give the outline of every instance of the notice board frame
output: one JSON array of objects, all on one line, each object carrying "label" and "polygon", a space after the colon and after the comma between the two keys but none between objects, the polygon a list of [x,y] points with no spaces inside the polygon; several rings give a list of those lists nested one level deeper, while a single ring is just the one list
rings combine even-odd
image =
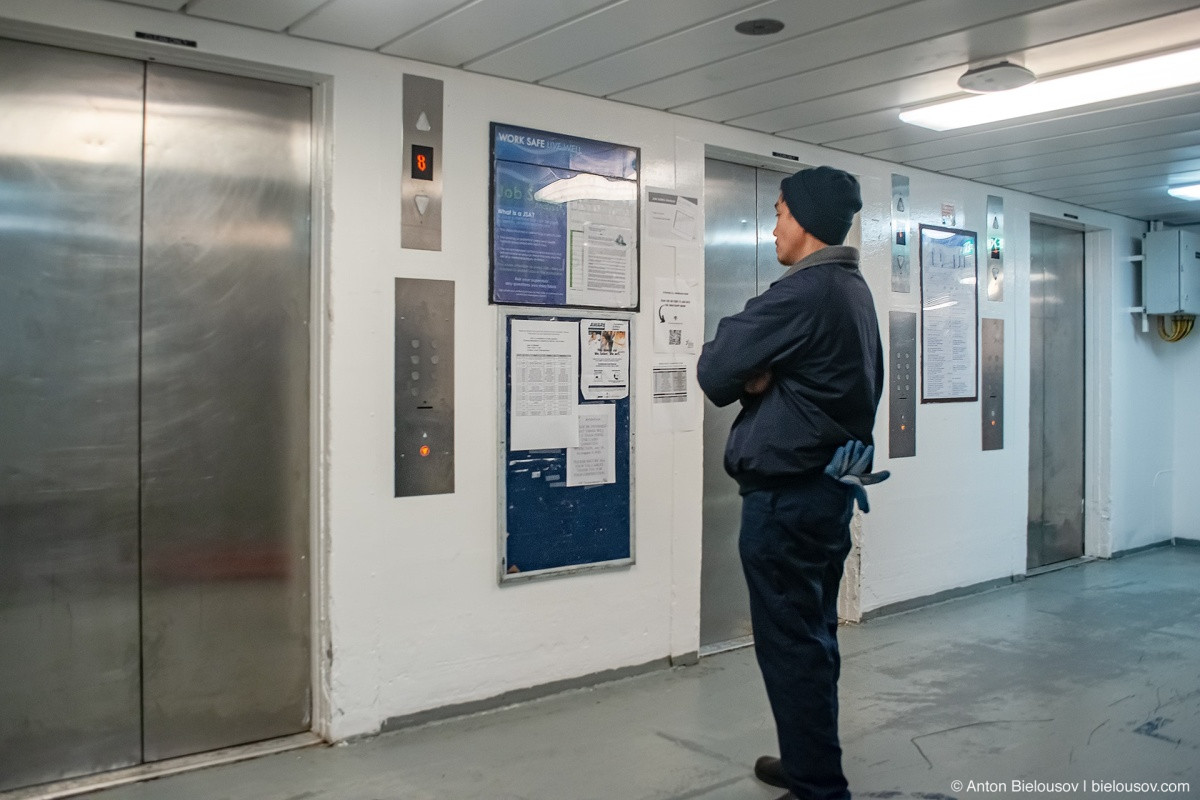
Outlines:
[{"label": "notice board frame", "polygon": [[[489,127],[489,277],[488,304],[518,307],[593,309],[610,311],[639,311],[641,302],[642,175],[640,147],[609,142],[493,121]],[[567,285],[571,259],[575,250],[573,236],[576,232],[568,228],[562,231],[561,252],[552,253],[563,282],[563,297],[545,295],[547,287],[519,289],[498,285],[497,271],[516,270],[515,265],[502,264],[497,252],[498,218],[503,211],[505,219],[528,218],[523,224],[530,225],[528,246],[521,248],[531,259],[555,240],[542,229],[539,236],[537,218],[544,216],[533,210],[536,192],[533,179],[510,200],[514,208],[498,208],[498,196],[514,189],[497,178],[502,164],[565,179],[569,174],[633,184],[633,234],[631,283],[632,303],[616,305],[597,303],[567,302]],[[545,263],[539,269],[548,272],[550,253],[540,252]],[[513,144],[498,145],[500,137],[516,137]],[[538,272],[530,271],[527,276],[535,284]],[[566,199],[560,201],[563,215],[567,214]]]},{"label": "notice board frame", "polygon": [[[633,311],[557,309],[506,306],[498,308],[498,450],[497,575],[500,586],[631,566],[636,563],[634,480],[635,433],[632,406],[635,389]],[[587,319],[619,320],[628,322],[628,394],[619,400],[584,401],[577,374],[574,381],[580,405],[609,403],[616,407],[615,484],[565,487],[566,448],[509,451],[511,395],[511,321],[515,319],[578,322]],[[547,480],[555,469],[561,469],[557,480]],[[518,560],[534,565],[523,569]]]}]

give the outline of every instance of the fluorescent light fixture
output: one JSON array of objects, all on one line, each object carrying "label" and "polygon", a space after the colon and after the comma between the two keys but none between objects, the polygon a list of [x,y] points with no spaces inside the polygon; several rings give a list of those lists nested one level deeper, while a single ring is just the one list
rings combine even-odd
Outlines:
[{"label": "fluorescent light fixture", "polygon": [[1200,47],[1039,82],[1007,91],[974,96],[901,112],[899,116],[902,121],[937,131],[949,130],[1038,114],[1184,86],[1200,82]]},{"label": "fluorescent light fixture", "polygon": [[1168,194],[1181,199],[1193,201],[1200,200],[1200,184],[1192,184],[1173,187],[1168,188]]}]

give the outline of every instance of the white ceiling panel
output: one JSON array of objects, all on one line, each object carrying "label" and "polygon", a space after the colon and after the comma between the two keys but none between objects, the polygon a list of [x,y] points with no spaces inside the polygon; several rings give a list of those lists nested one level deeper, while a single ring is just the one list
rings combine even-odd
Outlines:
[{"label": "white ceiling panel", "polygon": [[1193,113],[1200,109],[1200,96],[1195,93],[1198,87],[1144,96],[1074,109],[1068,112],[1052,112],[1015,121],[940,133],[906,125],[897,121],[897,127],[890,131],[836,143],[837,147],[889,160],[896,160],[906,163],[947,153],[999,146],[1017,141],[1062,136],[1084,130],[1093,130],[1135,123],[1147,119],[1165,119],[1176,113]]},{"label": "white ceiling panel", "polygon": [[[440,64],[678,113],[887,160],[903,167],[926,169],[1149,219],[1200,224],[1200,205],[1167,197],[1165,187],[1200,175],[1200,73],[1188,88],[939,133],[901,123],[897,112],[963,94],[956,82],[965,70],[1005,59],[1028,66],[1042,78],[1200,44],[1200,0],[656,0],[191,0],[109,0],[157,8]],[[766,18],[780,20],[786,27],[775,35],[746,36],[733,30],[737,22]]]},{"label": "white ceiling panel", "polygon": [[[1031,159],[1029,169],[1015,169],[1003,177],[1005,183],[1014,185],[1030,182],[1056,180],[1060,178],[1075,178],[1080,180],[1095,181],[1099,172],[1110,172],[1118,170],[1148,167],[1161,172],[1169,165],[1184,164],[1200,157],[1200,151],[1194,148],[1179,148],[1176,153],[1153,151],[1130,152],[1104,159],[1091,159],[1087,162],[1058,163],[1052,166],[1037,166]],[[1092,162],[1093,172],[1081,177],[1075,164]]]},{"label": "white ceiling panel", "polygon": [[600,0],[475,0],[393,41],[380,49],[383,53],[451,66],[460,66],[532,36],[531,25],[545,29],[575,18],[605,4]]},{"label": "white ceiling panel", "polygon": [[1174,146],[1162,146],[1155,143],[1164,137],[1130,140],[1114,144],[1071,151],[1069,161],[1065,161],[1061,150],[1044,152],[1024,158],[999,161],[999,166],[992,168],[984,165],[948,170],[950,174],[977,180],[1017,181],[1030,174],[1048,174],[1055,170],[1067,175],[1080,164],[1091,163],[1096,169],[1190,159],[1200,156],[1200,131],[1185,138],[1190,141]]},{"label": "white ceiling panel", "polygon": [[1115,174],[1127,179],[1144,178],[1151,176],[1164,176],[1170,172],[1190,172],[1200,161],[1195,157],[1172,161],[1168,156],[1152,153],[1138,154],[1094,163],[1093,172],[1082,175],[1069,169],[1073,164],[1066,164],[1046,169],[1032,169],[1013,174],[1010,186],[1037,186],[1057,193],[1082,191],[1101,182],[1110,181]]},{"label": "white ceiling panel", "polygon": [[848,135],[858,135],[894,127],[901,107],[923,102],[935,93],[944,93],[946,84],[953,85],[961,73],[960,69],[950,68],[868,86],[862,88],[789,105],[784,105],[750,116],[725,120],[732,124],[766,132],[789,130],[852,118],[878,111],[882,107],[888,108],[891,124]]},{"label": "white ceiling panel", "polygon": [[989,175],[1002,175],[1013,171],[1007,166],[1039,155],[1046,160],[1045,166],[1094,160],[1109,155],[1108,148],[1133,146],[1146,151],[1166,149],[1200,143],[1200,114],[1183,114],[1166,120],[1147,120],[1129,125],[1077,133],[1069,133],[1049,140],[1021,141],[987,150],[984,156],[978,151],[968,151],[912,161],[914,165],[934,171],[949,171],[965,177],[980,178]]},{"label": "white ceiling panel", "polygon": [[[785,39],[790,40],[810,30],[833,26],[863,13],[870,13],[898,4],[898,0],[858,0],[855,5],[832,3],[802,3],[777,1],[701,25],[689,28],[562,74],[543,83],[560,88],[602,96],[613,96],[670,76],[689,74],[694,69],[700,83],[721,81],[727,59],[762,48],[775,48],[775,43]],[[774,36],[748,36],[735,31],[737,22],[762,17],[777,19],[785,24],[784,31]],[[667,107],[646,103],[650,107]],[[683,101],[676,98],[673,105]]]},{"label": "white ceiling panel", "polygon": [[251,3],[244,0],[191,0],[187,4],[187,13],[194,16],[218,20],[251,27],[278,31],[282,31],[324,3],[327,0],[255,0]]},{"label": "white ceiling panel", "polygon": [[1135,167],[1098,171],[1082,176],[1078,174],[1053,178],[1042,178],[1019,182],[1012,185],[1024,191],[1036,193],[1048,192],[1057,197],[1058,193],[1078,191],[1082,188],[1116,180],[1125,181],[1155,176],[1164,176],[1164,186],[1168,175],[1186,175],[1200,170],[1200,160],[1190,160],[1171,165],[1170,170],[1161,165],[1147,165]]},{"label": "white ceiling panel", "polygon": [[745,0],[690,0],[686,4],[673,0],[624,0],[604,7],[567,25],[556,26],[535,35],[517,45],[505,48],[467,65],[471,70],[532,82],[540,81],[596,61],[674,32],[762,4]]},{"label": "white ceiling panel", "polygon": [[[767,78],[736,91],[672,109],[679,113],[766,130],[787,130],[803,124],[802,117],[777,121],[774,126],[761,128],[748,121],[748,116],[822,97],[839,98],[843,93],[888,80],[937,72],[943,83],[925,79],[918,85],[924,99],[920,100],[910,91],[890,105],[915,104],[937,98],[966,94],[956,85],[964,63],[998,60],[1008,53],[1024,48],[1026,64],[1034,54],[1041,64],[1061,64],[1068,60],[1054,55],[1055,43],[1088,33],[1094,23],[1117,26],[1167,8],[1174,10],[1181,0],[1150,0],[1144,4],[1115,5],[1109,0],[1082,0],[1033,12],[1021,17],[982,23],[967,30],[956,29],[959,18],[928,32],[931,36],[947,26],[954,32],[905,44],[906,37],[891,37],[896,46],[882,52],[866,53],[855,59],[853,72],[839,62],[771,81]],[[1092,56],[1103,51],[1107,61],[1139,50],[1128,47],[1122,38],[1110,36],[1105,40],[1090,43]],[[847,38],[864,35],[868,42],[883,38],[878,30],[864,34],[847,29]],[[898,27],[910,18],[904,16]]]},{"label": "white ceiling panel", "polygon": [[331,0],[310,15],[289,28],[288,32],[297,36],[370,49],[376,49],[450,11],[461,4],[463,0],[403,0],[399,2],[392,0]]},{"label": "white ceiling panel", "polygon": [[894,108],[887,109],[835,120],[807,125],[794,129],[777,132],[780,136],[805,142],[819,144],[848,140],[892,129],[897,125],[898,109]]},{"label": "white ceiling panel", "polygon": [[[685,73],[612,95],[614,99],[655,107],[668,106],[681,113],[711,120],[728,120],[758,113],[768,108],[831,94],[847,86],[859,87],[900,75],[914,74],[969,60],[971,40],[961,29],[1004,16],[999,3],[964,4],[961,0],[920,0],[914,4],[884,10],[820,30],[802,29],[797,37],[706,65],[704,70]],[[1060,0],[1023,0],[1006,4],[1036,8],[1051,5]],[[958,41],[953,48],[935,38],[956,31]],[[933,37],[931,44],[909,52],[903,46],[927,41]],[[864,66],[860,59],[869,57],[876,66]]]}]

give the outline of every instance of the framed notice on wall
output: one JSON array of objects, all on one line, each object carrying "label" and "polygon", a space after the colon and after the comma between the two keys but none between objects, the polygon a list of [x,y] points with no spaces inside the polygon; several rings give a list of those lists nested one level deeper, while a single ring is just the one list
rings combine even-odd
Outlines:
[{"label": "framed notice on wall", "polygon": [[639,148],[496,123],[491,124],[490,302],[497,304],[637,310],[639,303]]},{"label": "framed notice on wall", "polygon": [[922,403],[941,402],[968,402],[977,400],[978,305],[977,294],[977,237],[975,232],[921,224],[919,236],[921,291]]}]

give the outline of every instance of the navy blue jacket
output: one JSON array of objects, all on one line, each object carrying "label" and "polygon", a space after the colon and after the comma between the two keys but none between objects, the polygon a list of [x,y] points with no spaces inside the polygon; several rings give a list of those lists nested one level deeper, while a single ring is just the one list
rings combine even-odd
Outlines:
[{"label": "navy blue jacket", "polygon": [[[836,245],[815,252],[790,269],[763,294],[750,300],[740,313],[721,319],[713,340],[705,344],[698,363],[698,380],[704,392],[718,407],[740,400],[743,406],[731,430],[725,452],[725,469],[739,484],[742,492],[780,485],[822,471],[838,448],[852,438],[872,445],[872,429],[883,386],[884,364],[877,319],[871,293],[858,267],[858,250]],[[744,389],[747,380],[767,370],[772,374],[771,384],[762,395],[748,395]]]}]

